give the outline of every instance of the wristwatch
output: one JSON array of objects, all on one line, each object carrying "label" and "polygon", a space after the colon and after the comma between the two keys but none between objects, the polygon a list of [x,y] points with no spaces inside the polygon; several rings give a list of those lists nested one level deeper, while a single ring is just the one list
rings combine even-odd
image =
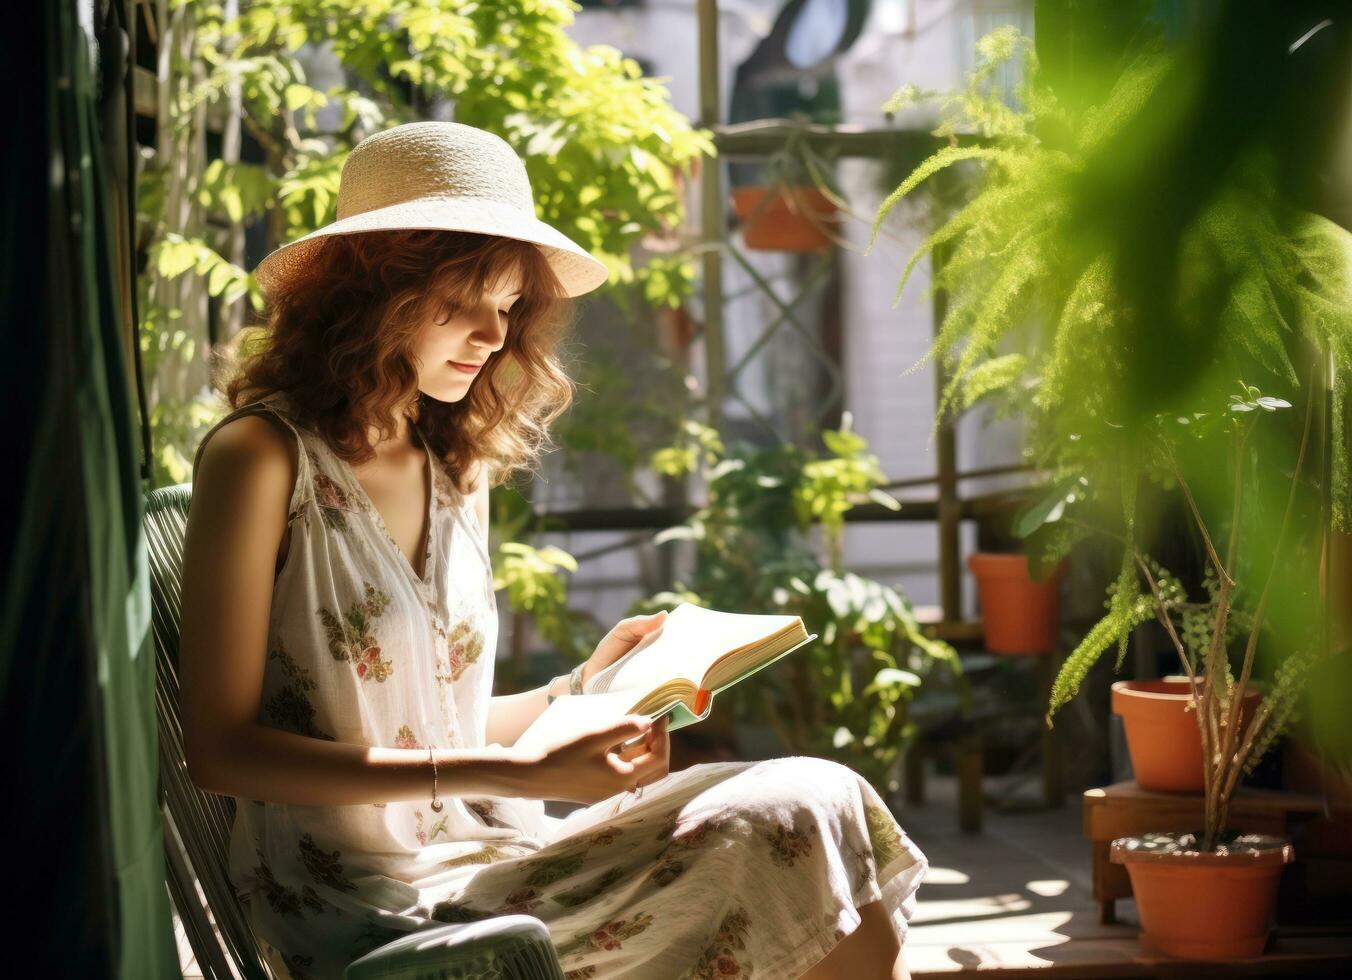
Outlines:
[{"label": "wristwatch", "polygon": [[558,675],[552,678],[546,688],[546,703],[551,705],[554,700],[563,695],[554,693],[555,683],[568,675]]}]

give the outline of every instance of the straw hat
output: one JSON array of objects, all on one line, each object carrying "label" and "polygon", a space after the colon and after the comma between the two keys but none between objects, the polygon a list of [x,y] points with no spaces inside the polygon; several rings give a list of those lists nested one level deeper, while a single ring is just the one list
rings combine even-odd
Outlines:
[{"label": "straw hat", "polygon": [[452,122],[429,121],[401,125],[369,136],[352,149],[341,171],[336,221],[274,251],[261,262],[255,273],[264,291],[269,293],[309,262],[328,236],[391,229],[438,229],[474,232],[510,238],[537,244],[570,296],[577,296],[599,287],[609,278],[606,266],[563,234],[537,218],[525,166],[511,146],[499,136],[479,128]]}]

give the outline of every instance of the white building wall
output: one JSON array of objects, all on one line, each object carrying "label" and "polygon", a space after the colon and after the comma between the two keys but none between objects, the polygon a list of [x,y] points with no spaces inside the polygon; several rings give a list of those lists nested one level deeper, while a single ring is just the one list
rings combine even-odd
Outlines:
[{"label": "white building wall", "polygon": [[[842,178],[852,204],[866,220],[847,223],[848,237],[858,248],[846,255],[844,303],[847,406],[854,412],[855,428],[869,440],[886,474],[893,479],[924,477],[938,472],[932,425],[936,406],[934,370],[928,365],[907,374],[926,353],[934,332],[928,258],[917,266],[900,297],[893,300],[903,267],[924,236],[922,207],[901,204],[890,212],[871,250],[866,255],[872,222],[885,196],[878,184],[879,163],[853,159],[842,163]],[[919,0],[877,7],[864,33],[839,64],[843,115],[851,123],[886,126],[880,107],[901,85],[908,84],[943,92],[959,87],[973,65],[975,40],[1002,23],[1013,23],[1032,34],[1031,2],[974,3],[968,0]],[[930,522],[846,525],[845,560],[852,571],[900,586],[916,605],[938,605],[938,526]],[[959,421],[957,437],[959,471],[1017,462],[1021,437],[1009,423],[987,427],[983,413],[973,413]],[[936,121],[933,108],[922,106],[898,116],[893,124],[928,127]],[[964,614],[975,615],[974,584],[964,570]],[[965,522],[960,532],[964,556],[975,548],[975,527]],[[959,488],[965,495],[991,488],[997,480],[970,480]],[[932,486],[897,495],[932,499],[937,489]]]}]

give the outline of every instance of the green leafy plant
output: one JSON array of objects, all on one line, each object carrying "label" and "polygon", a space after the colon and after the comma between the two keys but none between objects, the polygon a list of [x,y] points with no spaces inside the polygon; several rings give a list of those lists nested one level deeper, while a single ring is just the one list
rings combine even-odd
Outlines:
[{"label": "green leafy plant", "polygon": [[[504,628],[510,630],[509,657],[498,664],[495,682],[510,692],[542,684],[541,670],[567,669],[589,657],[612,624],[599,622],[588,610],[572,608],[569,601],[569,584],[586,556],[578,556],[552,544],[540,547],[527,543],[538,535],[559,529],[556,521],[533,512],[530,500],[520,492],[520,477],[491,493],[489,523],[496,546],[491,545],[494,592],[503,592],[510,615],[502,617]],[[533,632],[547,647],[547,657],[531,662],[528,641]]]},{"label": "green leafy plant", "polygon": [[[728,452],[714,431],[694,421],[685,422],[679,442],[654,454],[652,467],[671,476],[699,472],[708,486],[708,501],[686,523],[662,531],[654,541],[690,540],[696,543],[696,570],[689,582],[637,603],[634,612],[648,612],[683,600],[715,608],[798,615],[820,639],[786,660],[781,670],[766,673],[764,682],[728,691],[741,718],[765,720],[787,751],[825,755],[851,765],[881,788],[896,790],[899,761],[914,731],[907,707],[923,684],[948,682],[961,687],[961,669],[953,648],[924,634],[905,595],[896,588],[839,569],[843,516],[854,505],[870,500],[901,506],[878,487],[884,478],[863,437],[851,431],[848,414],[842,428],[822,433],[829,453],[818,457],[792,445],[764,448],[737,442]],[[821,527],[831,564],[823,567],[805,538],[812,527]]]},{"label": "green leafy plant", "polygon": [[589,656],[599,639],[585,628],[585,619],[567,606],[567,586],[563,572],[576,573],[578,565],[574,556],[555,546],[537,548],[522,542],[508,540],[499,546],[494,564],[493,589],[505,590],[511,609],[529,614],[541,637],[570,659],[579,662]]},{"label": "green leafy plant", "polygon": [[[1313,402],[1307,403],[1288,492],[1258,593],[1250,609],[1240,601],[1243,592],[1241,540],[1250,437],[1266,415],[1292,408],[1285,399],[1264,395],[1254,386],[1242,385],[1223,413],[1158,418],[1152,432],[1152,463],[1172,480],[1185,499],[1206,552],[1205,600],[1190,602],[1184,584],[1133,542],[1127,548],[1133,567],[1132,584],[1143,580],[1149,591],[1129,589],[1121,577],[1109,588],[1108,614],[1094,626],[1062,666],[1052,690],[1048,718],[1075,695],[1093,663],[1113,644],[1124,642],[1135,627],[1153,618],[1162,625],[1193,688],[1193,705],[1201,736],[1206,801],[1203,849],[1212,849],[1226,831],[1230,801],[1241,777],[1251,770],[1294,719],[1305,678],[1324,652],[1318,620],[1295,623],[1289,615],[1283,624],[1285,655],[1279,658],[1272,679],[1259,683],[1254,672],[1277,576],[1301,578],[1307,604],[1317,605],[1317,538],[1291,541],[1292,516],[1298,504],[1309,443]],[[1178,462],[1179,455],[1217,437],[1229,442],[1232,496],[1228,541],[1212,535]],[[1250,687],[1265,690],[1262,704],[1245,725],[1240,708]],[[1231,668],[1232,646],[1242,639],[1238,677]]]},{"label": "green leafy plant", "polygon": [[[613,289],[637,288],[652,308],[673,307],[691,290],[695,263],[682,251],[659,254],[637,269],[630,260],[631,246],[645,235],[667,236],[683,222],[680,173],[698,157],[715,153],[709,132],[696,129],[673,107],[661,80],[644,77],[637,63],[608,45],[578,46],[566,33],[577,7],[565,0],[464,5],[451,9],[414,0],[242,0],[237,18],[225,18],[221,5],[200,0],[173,0],[161,44],[173,56],[161,59],[158,139],[143,168],[138,196],[138,228],[149,260],[139,283],[156,455],[154,483],[185,481],[194,441],[219,411],[206,388],[213,317],[235,327],[262,307],[262,295],[244,262],[242,226],[261,224],[268,249],[305,234],[333,218],[341,168],[347,152],[361,137],[384,127],[425,117],[437,101],[453,107],[454,119],[500,134],[523,156],[540,216],[611,266]],[[228,130],[237,125],[261,147],[262,160],[205,160],[201,149],[208,127]],[[307,75],[304,62],[316,51],[337,59],[345,82],[321,87]]]},{"label": "green leafy plant", "polygon": [[823,430],[822,438],[831,455],[824,458],[809,460],[803,465],[801,478],[794,490],[793,501],[799,528],[819,521],[827,541],[829,567],[840,568],[844,515],[863,497],[896,512],[901,506],[897,500],[879,488],[886,478],[875,455],[868,452],[867,440],[852,430],[852,413],[845,411],[841,430]]},{"label": "green leafy plant", "polygon": [[814,187],[838,204],[845,203],[845,195],[837,176],[833,151],[816,149],[807,137],[806,120],[799,119],[794,127],[790,129],[784,143],[765,159],[764,169],[767,185],[785,188]]},{"label": "green leafy plant", "polygon": [[[1007,403],[1028,425],[1028,460],[1050,472],[1054,486],[1080,480],[1082,502],[1133,484],[1140,467],[1129,442],[1130,412],[1142,410],[1123,401],[1127,369],[1145,356],[1162,372],[1166,358],[1132,346],[1142,328],[1135,299],[1121,290],[1114,239],[1081,227],[1087,202],[1098,189],[1100,153],[1125,138],[1176,63],[1176,54],[1149,49],[1130,62],[1104,101],[1072,114],[1042,81],[1032,45],[1013,28],[1001,28],[978,42],[979,64],[960,92],[941,95],[909,87],[899,90],[885,107],[891,112],[923,99],[940,99],[943,121],[935,133],[951,142],[921,163],[888,195],[874,220],[875,237],[887,212],[925,183],[952,173],[966,193],[909,258],[898,283],[897,297],[922,259],[934,259],[932,285],[950,298],[937,337],[925,359],[943,358],[948,372],[936,421],[988,397]],[[1271,158],[1257,149],[1244,155],[1182,231],[1178,260],[1178,322],[1197,324],[1181,342],[1215,352],[1215,378],[1246,374],[1286,388],[1299,385],[1289,350],[1304,343],[1323,347],[1342,365],[1352,362],[1352,315],[1345,300],[1351,288],[1348,233],[1325,218],[1291,207],[1277,193]],[[1334,387],[1334,518],[1340,528],[1349,524],[1348,450],[1340,429],[1347,384],[1339,372]],[[1014,57],[1023,61],[1016,107],[1007,105],[992,85],[996,70]],[[1076,540],[1073,532],[1047,538],[1063,551]],[[1130,525],[1130,498],[1116,503]],[[1135,139],[1147,154],[1152,134]]]},{"label": "green leafy plant", "polygon": [[[888,109],[939,97],[947,145],[915,167],[884,201],[875,223],[926,182],[944,181],[961,192],[904,267],[897,294],[923,259],[932,259],[932,286],[947,294],[946,312],[928,355],[947,369],[939,418],[989,398],[1017,413],[1026,424],[1028,460],[1048,473],[1050,482],[1014,522],[1044,569],[1089,535],[1120,550],[1120,570],[1107,590],[1107,612],[1066,660],[1053,691],[1048,718],[1077,691],[1094,662],[1115,645],[1120,666],[1133,630],[1153,619],[1164,629],[1195,686],[1195,705],[1206,758],[1207,846],[1219,840],[1236,783],[1280,734],[1298,703],[1301,679],[1319,650],[1318,547],[1326,522],[1317,502],[1323,492],[1333,526],[1349,524],[1348,448],[1343,427],[1348,369],[1352,364],[1352,236],[1332,222],[1294,206],[1282,191],[1272,146],[1240,138],[1228,166],[1193,184],[1197,194],[1174,214],[1156,204],[1180,170],[1179,137],[1196,119],[1188,111],[1204,103],[1195,61],[1154,44],[1132,52],[1102,99],[1063,103],[1043,80],[1032,44],[1010,28],[981,39],[978,67],[962,91],[942,96],[910,89],[897,92]],[[1182,582],[1151,557],[1161,507],[1186,507],[1208,570],[1191,600]],[[1327,397],[1322,475],[1303,478],[1312,412]],[[1022,80],[1010,105],[993,89],[995,71],[1014,57],[1022,61]],[[1241,731],[1239,709],[1247,685],[1266,686],[1264,705]],[[1251,381],[1229,396],[1236,376]]]}]

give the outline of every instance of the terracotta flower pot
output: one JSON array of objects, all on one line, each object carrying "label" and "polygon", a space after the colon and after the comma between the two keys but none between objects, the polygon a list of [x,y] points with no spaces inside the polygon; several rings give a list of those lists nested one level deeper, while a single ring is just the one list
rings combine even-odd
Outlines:
[{"label": "terracotta flower pot", "polygon": [[[1122,716],[1135,780],[1142,788],[1154,791],[1188,793],[1204,792],[1201,738],[1196,716],[1190,706],[1190,681],[1183,678],[1139,681],[1117,681],[1111,685],[1112,713]],[[1248,723],[1260,697],[1259,692],[1249,687],[1241,713],[1241,728]]]},{"label": "terracotta flower pot", "polygon": [[782,187],[747,186],[732,189],[731,204],[743,226],[746,248],[756,250],[807,252],[829,248],[834,243],[827,231],[835,232],[837,228],[837,209],[834,203],[813,186]]},{"label": "terracotta flower pot", "polygon": [[1059,589],[1066,567],[1064,561],[1041,582],[1034,582],[1029,575],[1027,556],[1019,554],[974,553],[968,557],[968,567],[977,579],[985,645],[990,652],[1010,654],[1049,654],[1056,646],[1059,621]]},{"label": "terracotta flower pot", "polygon": [[1264,835],[1244,835],[1214,852],[1196,851],[1192,835],[1156,835],[1115,839],[1110,848],[1110,861],[1126,866],[1142,923],[1141,945],[1147,952],[1191,959],[1223,960],[1261,956],[1268,938],[1280,875],[1284,866],[1293,859],[1293,850],[1288,840]]}]

